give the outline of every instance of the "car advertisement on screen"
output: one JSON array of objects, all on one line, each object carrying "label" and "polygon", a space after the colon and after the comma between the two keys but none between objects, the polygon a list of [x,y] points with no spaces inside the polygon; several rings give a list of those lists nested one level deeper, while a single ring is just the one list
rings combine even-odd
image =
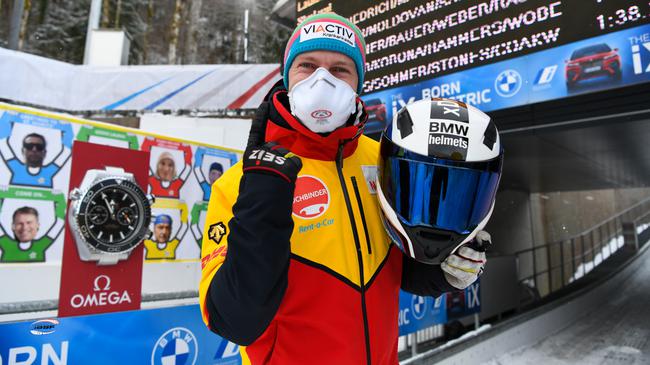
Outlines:
[{"label": "car advertisement on screen", "polygon": [[458,100],[475,106],[484,111],[490,111],[599,91],[618,88],[628,85],[650,81],[650,24],[638,27],[583,40],[532,54],[439,77],[418,83],[368,94],[362,97],[369,106],[368,134],[382,129],[381,125],[392,118],[401,107],[416,100],[427,98],[448,98]]}]

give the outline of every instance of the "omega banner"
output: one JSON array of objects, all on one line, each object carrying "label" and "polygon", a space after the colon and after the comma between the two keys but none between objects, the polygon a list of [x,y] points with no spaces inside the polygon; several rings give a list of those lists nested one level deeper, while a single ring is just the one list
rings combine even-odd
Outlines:
[{"label": "omega banner", "polygon": [[[139,245],[133,250],[128,258],[113,265],[98,265],[96,261],[81,261],[71,224],[66,224],[65,236],[63,252],[58,315],[62,317],[140,309],[143,259],[143,245]],[[119,148],[75,141],[73,147],[70,180],[70,190],[79,187],[87,171],[94,169],[103,169],[108,166],[121,168],[133,174],[139,186],[146,192],[148,174],[149,152]]]}]

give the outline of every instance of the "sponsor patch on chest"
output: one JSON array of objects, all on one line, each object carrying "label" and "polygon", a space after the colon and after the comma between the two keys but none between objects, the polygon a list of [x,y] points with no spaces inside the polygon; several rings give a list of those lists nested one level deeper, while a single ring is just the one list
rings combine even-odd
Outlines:
[{"label": "sponsor patch on chest", "polygon": [[296,184],[294,195],[292,212],[294,216],[304,219],[311,219],[319,217],[327,211],[330,203],[330,193],[328,188],[322,180],[314,176],[307,175],[303,175],[298,177]]}]

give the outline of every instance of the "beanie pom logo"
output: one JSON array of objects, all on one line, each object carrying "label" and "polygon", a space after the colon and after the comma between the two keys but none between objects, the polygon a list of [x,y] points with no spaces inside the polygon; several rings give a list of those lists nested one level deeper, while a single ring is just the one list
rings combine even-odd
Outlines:
[{"label": "beanie pom logo", "polygon": [[342,42],[350,46],[355,47],[355,35],[353,30],[341,24],[330,22],[313,22],[315,23],[310,23],[303,26],[300,32],[300,42],[316,39],[334,39]]}]

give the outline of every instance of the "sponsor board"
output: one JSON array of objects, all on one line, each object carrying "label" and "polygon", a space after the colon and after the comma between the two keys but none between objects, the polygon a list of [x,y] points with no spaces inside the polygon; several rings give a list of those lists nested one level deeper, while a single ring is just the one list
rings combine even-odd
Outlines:
[{"label": "sponsor board", "polygon": [[[390,107],[386,109],[387,120],[391,120],[402,107],[417,100],[428,98],[444,98],[456,100],[475,106],[485,112],[562,98],[580,94],[595,92],[650,81],[650,24],[636,27],[591,38],[511,59],[429,79],[418,83],[370,93],[363,95],[364,101],[376,100]],[[612,51],[605,57],[620,58],[620,65],[611,64],[606,73],[604,64],[597,70],[586,64],[583,70],[588,75],[573,84],[567,83],[567,75],[572,54],[577,50],[604,43]]]},{"label": "sponsor board", "polygon": [[402,291],[400,291],[399,312],[398,318],[399,332],[400,336],[406,335],[434,325],[443,324],[455,319],[464,317],[481,311],[480,290],[480,282],[478,281],[463,290],[444,294],[436,298],[420,296]]},{"label": "sponsor board", "polygon": [[[202,321],[198,304],[176,307],[52,319],[6,323],[0,324],[0,364],[45,364],[64,365],[87,364],[99,365],[120,364],[181,364],[188,365],[197,364],[242,365],[239,347],[209,331]],[[106,285],[102,280],[99,285]]]}]

